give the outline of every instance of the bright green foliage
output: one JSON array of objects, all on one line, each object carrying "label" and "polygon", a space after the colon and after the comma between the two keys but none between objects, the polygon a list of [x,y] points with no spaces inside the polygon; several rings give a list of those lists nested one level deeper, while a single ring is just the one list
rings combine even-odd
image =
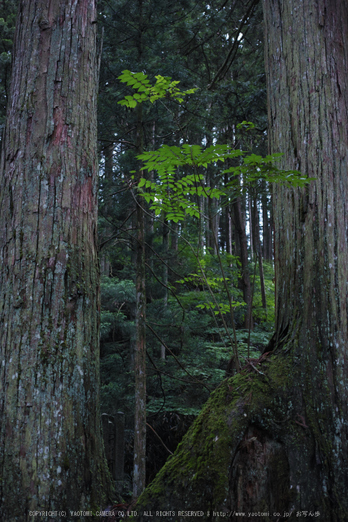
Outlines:
[{"label": "bright green foliage", "polygon": [[138,159],[142,160],[145,169],[149,171],[156,170],[160,175],[164,172],[174,172],[177,167],[189,166],[200,167],[206,167],[210,164],[215,163],[219,161],[223,162],[228,158],[236,158],[243,155],[243,151],[233,149],[227,145],[222,145],[216,144],[204,149],[199,145],[191,145],[185,144],[180,147],[164,145],[155,151],[148,151],[138,156]]},{"label": "bright green foliage", "polygon": [[217,316],[221,314],[226,315],[230,313],[230,303],[226,300],[224,284],[226,282],[231,287],[232,299],[231,303],[234,309],[246,305],[242,299],[240,291],[237,286],[238,278],[238,267],[240,264],[239,260],[236,256],[228,255],[223,256],[224,272],[230,274],[223,277],[219,268],[214,262],[215,256],[207,254],[199,260],[200,266],[205,272],[205,280],[202,276],[202,272],[192,273],[175,282],[178,284],[190,287],[194,286],[197,289],[204,288],[207,283],[216,296],[216,302],[212,301],[210,295],[207,293],[205,301],[196,305],[197,309],[206,310]]},{"label": "bright green foliage", "polygon": [[[251,154],[243,158],[243,165],[228,168],[221,173],[222,175],[229,173],[233,174],[232,180],[226,184],[226,188],[236,189],[237,188],[245,192],[256,187],[261,180],[271,183],[283,183],[294,188],[303,187],[315,179],[303,175],[300,171],[294,170],[282,170],[275,167],[273,163],[277,161],[284,155],[281,153],[277,153],[264,157],[255,154]],[[240,188],[239,177],[242,174],[243,182],[243,186]]]},{"label": "bright green foliage", "polygon": [[[198,305],[197,304],[197,308],[204,309],[208,309],[213,310],[213,311],[215,315],[224,314],[224,315],[230,313],[230,305],[226,303],[218,303],[217,305],[213,302],[212,301],[208,301],[208,302]],[[243,305],[244,307],[245,303],[244,302],[232,301],[232,304],[233,308],[238,308],[236,307]]]},{"label": "bright green foliage", "polygon": [[[151,208],[157,216],[163,211],[167,213],[167,219],[177,222],[184,219],[186,214],[199,218],[199,209],[197,205],[189,196],[199,196],[217,198],[224,196],[237,197],[241,191],[245,191],[256,188],[258,183],[263,180],[272,183],[284,183],[293,187],[303,187],[315,178],[304,177],[298,170],[281,170],[276,168],[273,163],[281,157],[280,153],[266,156],[265,158],[254,154],[248,155],[243,158],[243,165],[222,170],[221,175],[232,173],[233,177],[225,186],[225,190],[209,187],[204,184],[204,174],[198,172],[198,167],[207,167],[210,163],[215,165],[219,161],[223,162],[228,158],[237,158],[244,155],[244,151],[231,149],[226,145],[213,145],[204,150],[201,146],[184,144],[180,147],[164,145],[156,151],[150,151],[137,156],[143,163],[143,170],[157,171],[159,179],[155,182],[142,178],[137,187],[151,190],[141,193],[147,202],[152,202]],[[194,172],[178,178],[175,174],[176,169],[190,166]],[[243,184],[241,187],[239,177],[242,173],[243,179]]]},{"label": "bright green foliage", "polygon": [[118,78],[123,83],[125,83],[133,89],[137,91],[133,96],[125,96],[125,98],[117,103],[133,109],[139,103],[147,101],[153,103],[157,100],[167,97],[172,98],[179,103],[183,102],[186,95],[194,93],[197,89],[195,88],[183,91],[176,87],[181,81],[171,81],[171,77],[164,77],[160,75],[155,75],[156,82],[152,87],[147,75],[142,72],[134,73],[128,70],[124,70]]},{"label": "bright green foliage", "polygon": [[[216,163],[225,159],[239,157],[243,152],[232,150],[226,145],[214,145],[202,150],[201,146],[184,144],[180,147],[164,145],[156,151],[145,152],[137,157],[143,161],[143,170],[154,171],[158,173],[157,183],[141,178],[138,188],[150,189],[142,194],[147,202],[152,202],[151,208],[157,216],[164,210],[167,219],[176,222],[183,220],[186,214],[199,218],[199,209],[197,204],[193,199],[189,199],[187,195],[219,198],[225,193],[219,189],[206,186],[204,182],[204,174],[197,171],[198,167],[206,167],[210,163]],[[178,178],[175,173],[179,169],[186,166],[191,167],[194,172]]]},{"label": "bright green foliage", "polygon": [[[243,177],[242,191],[254,189],[261,180],[272,183],[285,183],[293,187],[303,187],[312,180],[295,170],[280,170],[273,165],[283,154],[278,153],[264,157],[254,154],[247,154],[241,150],[233,149],[227,145],[214,144],[204,149],[199,145],[190,145],[185,143],[181,147],[177,146],[162,145],[158,150],[144,152],[136,157],[143,162],[143,170],[156,171],[158,175],[157,183],[142,177],[138,185],[138,189],[151,189],[141,193],[147,202],[151,204],[150,209],[155,211],[155,215],[159,215],[162,211],[166,213],[166,218],[175,222],[183,220],[187,214],[199,218],[199,206],[188,196],[199,196],[217,198],[224,196],[236,197],[241,189],[239,175]],[[144,73],[133,73],[127,70],[119,77],[120,81],[138,91],[133,97],[127,96],[120,103],[129,107],[134,107],[139,103],[145,101],[155,101],[169,96],[176,98],[179,103],[183,101],[182,95],[194,93],[195,88],[180,94],[176,86],[179,82],[173,81],[168,77],[156,76],[157,82],[153,88]],[[222,171],[220,175],[233,174],[232,179],[225,185],[226,191],[216,188],[209,187],[204,184],[204,174],[199,171],[200,167],[207,168],[209,164],[216,165],[219,161],[223,162],[228,159],[235,159],[244,156],[242,165],[230,167]],[[254,129],[255,125],[251,122],[244,121],[238,126],[247,131]],[[194,173],[179,176],[175,173],[189,166]]]}]

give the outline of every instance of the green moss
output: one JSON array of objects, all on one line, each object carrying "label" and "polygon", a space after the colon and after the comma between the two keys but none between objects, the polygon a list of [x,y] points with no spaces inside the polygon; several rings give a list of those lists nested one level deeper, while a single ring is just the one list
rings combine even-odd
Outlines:
[{"label": "green moss", "polygon": [[171,491],[172,496],[181,499],[183,491],[190,491],[195,499],[195,491],[199,497],[201,492],[206,492],[205,499],[208,509],[213,503],[217,505],[223,502],[228,490],[228,470],[234,454],[236,437],[238,442],[246,429],[247,417],[232,413],[242,404],[240,394],[243,389],[250,388],[249,376],[238,374],[220,385],[205,405],[200,415],[192,426],[182,443],[178,446],[175,456],[170,458],[152,483],[141,496],[138,503],[138,511],[143,509],[156,498],[160,505],[168,505],[167,491]]},{"label": "green moss", "polygon": [[[269,463],[272,473],[280,479],[271,488],[284,506],[301,501],[296,498],[296,489],[289,490],[290,472],[292,468],[292,480],[310,492],[310,498],[317,499],[317,509],[330,514],[327,498],[318,497],[318,470],[313,460],[320,458],[323,476],[330,477],[330,466],[334,449],[333,438],[328,437],[327,427],[332,423],[330,404],[330,392],[323,368],[313,369],[309,363],[309,358],[301,358],[301,366],[297,355],[300,349],[298,339],[294,338],[281,346],[281,353],[273,355],[257,368],[262,374],[254,371],[241,373],[223,382],[210,397],[202,411],[177,449],[175,455],[170,458],[152,483],[140,497],[136,508],[139,514],[144,510],[169,509],[175,510],[182,509],[218,510],[225,504],[230,492],[230,468],[241,441],[249,426],[260,430],[277,447],[283,446],[284,451],[277,451]],[[320,381],[321,390],[319,395],[312,379]],[[268,506],[260,506],[260,510],[268,511]]]}]

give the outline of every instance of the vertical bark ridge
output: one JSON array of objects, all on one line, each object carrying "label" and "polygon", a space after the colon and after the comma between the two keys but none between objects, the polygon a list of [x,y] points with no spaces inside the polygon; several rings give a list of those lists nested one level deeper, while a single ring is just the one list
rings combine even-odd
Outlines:
[{"label": "vertical bark ridge", "polygon": [[96,103],[97,99],[96,22],[95,0],[66,1],[36,0],[28,2],[21,0],[16,31],[12,82],[1,168],[0,219],[0,312],[1,382],[0,483],[2,502],[0,510],[3,520],[24,520],[32,509],[87,509],[102,502],[107,473],[104,466],[98,409],[99,387],[99,281],[96,239],[97,210]]}]

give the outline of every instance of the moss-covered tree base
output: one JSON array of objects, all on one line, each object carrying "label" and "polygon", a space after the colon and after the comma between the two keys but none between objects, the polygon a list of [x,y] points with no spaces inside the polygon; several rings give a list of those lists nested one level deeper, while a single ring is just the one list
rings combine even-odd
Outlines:
[{"label": "moss-covered tree base", "polygon": [[347,507],[339,504],[338,497],[328,486],[332,448],[323,431],[318,430],[318,424],[310,394],[301,393],[307,386],[299,384],[304,377],[303,371],[288,345],[279,355],[273,354],[258,364],[252,363],[239,374],[223,382],[213,394],[175,453],[167,462],[155,479],[137,501],[138,521],[152,520],[187,521],[188,511],[201,512],[199,519],[215,521],[225,518],[234,519],[234,513],[238,511],[238,520],[287,520],[287,513],[292,513],[292,517],[299,521],[306,516],[298,513],[306,511],[323,520],[348,520]]}]

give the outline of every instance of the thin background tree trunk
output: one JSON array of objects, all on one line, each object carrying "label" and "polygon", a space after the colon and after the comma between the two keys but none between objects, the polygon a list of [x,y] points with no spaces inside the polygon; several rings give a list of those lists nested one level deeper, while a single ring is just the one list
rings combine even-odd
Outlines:
[{"label": "thin background tree trunk", "polygon": [[97,252],[97,191],[96,106],[97,98],[96,9],[95,0],[66,1],[22,0],[19,6],[11,88],[0,176],[0,345],[1,355],[0,378],[0,481],[1,487],[0,520],[29,520],[28,510],[79,510],[102,506],[108,481],[100,429],[99,400],[99,283]]},{"label": "thin background tree trunk", "polygon": [[267,194],[268,190],[266,182],[263,182],[262,187],[262,193],[261,197],[262,205],[262,223],[263,231],[262,229],[263,240],[262,245],[263,243],[263,256],[266,261],[272,261],[272,227],[271,220],[268,216],[268,199]]},{"label": "thin background tree trunk", "polygon": [[233,203],[235,231],[239,239],[240,251],[240,256],[242,268],[242,275],[239,282],[243,293],[243,298],[247,306],[245,317],[245,328],[253,330],[253,320],[251,306],[252,306],[251,299],[252,294],[251,291],[250,277],[248,265],[247,237],[246,234],[244,217],[242,211],[240,198],[238,197]]},{"label": "thin background tree trunk", "polygon": [[[134,364],[135,378],[135,409],[134,442],[133,495],[136,499],[141,494],[145,487],[146,471],[146,287],[145,242],[145,215],[143,210],[144,200],[140,195],[137,195],[137,201],[136,224],[137,228],[136,247],[136,340]],[[142,106],[140,103],[137,107],[138,112],[137,131],[137,150],[140,155],[143,151]],[[138,173],[138,183],[144,174],[139,168]]]},{"label": "thin background tree trunk", "polygon": [[[251,204],[252,208],[252,218],[253,232],[254,252],[258,259],[259,272],[262,307],[266,310],[267,308],[264,277],[263,264],[261,244],[260,238],[259,215],[257,204],[257,197],[255,197]],[[255,292],[255,287],[252,291]]]},{"label": "thin background tree trunk", "polygon": [[[164,286],[163,307],[163,314],[167,313],[168,301],[168,279],[169,247],[169,234],[168,221],[165,219],[163,223],[162,237],[163,251],[163,256],[165,263],[163,266],[163,282]],[[161,343],[161,352],[160,356],[162,360],[166,360],[166,350],[165,346]]]}]

